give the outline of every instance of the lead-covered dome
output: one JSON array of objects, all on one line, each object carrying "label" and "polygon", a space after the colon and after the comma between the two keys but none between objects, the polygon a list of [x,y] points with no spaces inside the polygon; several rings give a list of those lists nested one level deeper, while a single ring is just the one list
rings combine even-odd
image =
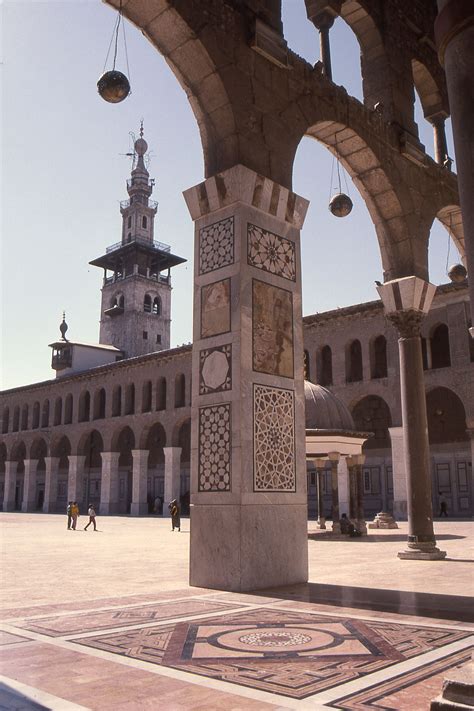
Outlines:
[{"label": "lead-covered dome", "polygon": [[355,431],[355,427],[353,419],[346,405],[333,394],[332,392],[320,385],[317,385],[305,380],[304,383],[305,407],[305,415],[306,429],[336,430],[341,431]]}]

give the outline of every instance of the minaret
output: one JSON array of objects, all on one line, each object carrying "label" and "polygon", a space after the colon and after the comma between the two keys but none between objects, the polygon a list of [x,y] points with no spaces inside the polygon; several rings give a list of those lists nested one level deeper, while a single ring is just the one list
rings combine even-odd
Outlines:
[{"label": "minaret", "polygon": [[124,352],[126,358],[170,348],[171,267],[187,261],[181,257],[171,254],[170,246],[154,240],[154,221],[157,209],[157,202],[150,199],[154,185],[145,166],[144,159],[148,146],[143,136],[143,122],[140,128],[140,137],[135,141],[134,149],[137,160],[127,184],[129,199],[120,203],[122,218],[122,234],[121,241],[106,248],[106,254],[89,263],[104,268],[99,343],[115,346]]}]

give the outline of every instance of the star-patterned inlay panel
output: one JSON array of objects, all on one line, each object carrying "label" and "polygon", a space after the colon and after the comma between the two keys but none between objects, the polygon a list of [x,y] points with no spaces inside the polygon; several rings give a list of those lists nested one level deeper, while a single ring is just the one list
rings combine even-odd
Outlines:
[{"label": "star-patterned inlay panel", "polygon": [[234,218],[230,217],[203,228],[199,232],[199,274],[204,274],[234,263]]},{"label": "star-patterned inlay panel", "polygon": [[290,240],[248,222],[247,229],[247,260],[249,265],[292,281],[296,281],[296,261],[295,244]]},{"label": "star-patterned inlay panel", "polygon": [[295,466],[294,400],[294,392],[289,390],[256,384],[254,384],[254,491],[294,492],[296,487]]},{"label": "star-patterned inlay panel", "polygon": [[199,456],[198,479],[198,490],[204,492],[222,492],[231,490],[231,406],[229,402],[217,405],[211,405],[199,408]]}]

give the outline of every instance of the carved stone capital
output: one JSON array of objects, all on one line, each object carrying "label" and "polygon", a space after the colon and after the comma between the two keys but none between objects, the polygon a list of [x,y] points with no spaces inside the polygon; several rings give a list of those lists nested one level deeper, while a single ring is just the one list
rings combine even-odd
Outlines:
[{"label": "carved stone capital", "polygon": [[420,336],[421,325],[425,314],[420,311],[409,309],[411,310],[398,311],[392,312],[386,315],[388,320],[391,321],[396,328],[401,338],[412,338]]}]

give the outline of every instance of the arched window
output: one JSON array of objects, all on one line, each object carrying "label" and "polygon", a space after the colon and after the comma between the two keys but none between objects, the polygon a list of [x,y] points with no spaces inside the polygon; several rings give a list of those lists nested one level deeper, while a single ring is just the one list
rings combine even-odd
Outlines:
[{"label": "arched window", "polygon": [[48,399],[44,401],[42,409],[41,423],[41,427],[48,427],[49,425],[50,411],[50,404]]},{"label": "arched window", "polygon": [[332,360],[332,351],[329,345],[326,345],[319,351],[317,360],[318,384],[325,386],[333,385]]},{"label": "arched window", "polygon": [[62,399],[63,398],[59,397],[55,399],[54,413],[54,417],[53,424],[56,426],[61,425],[62,419]]},{"label": "arched window", "polygon": [[8,433],[9,429],[9,420],[10,414],[9,409],[10,408],[6,407],[3,409],[2,424],[2,433],[4,434]]},{"label": "arched window", "polygon": [[115,417],[122,415],[121,414],[122,403],[121,405],[122,398],[122,389],[120,385],[118,385],[113,389],[112,404],[112,416]]},{"label": "arched window", "polygon": [[385,336],[380,335],[372,341],[371,356],[371,378],[374,379],[387,377],[387,344]]},{"label": "arched window", "polygon": [[64,424],[71,424],[73,416],[73,397],[71,393],[66,396],[65,403]]},{"label": "arched window", "polygon": [[146,381],[142,387],[142,412],[150,412],[152,408],[152,381]]},{"label": "arched window", "polygon": [[146,294],[144,298],[144,312],[151,313],[152,309],[152,299],[150,295]]},{"label": "arched window", "polygon": [[94,420],[101,419],[105,419],[106,399],[106,392],[104,388],[100,388],[99,390],[95,392],[94,398],[93,417]]},{"label": "arched window", "polygon": [[147,218],[148,217],[144,216],[142,218],[142,228],[146,229],[147,227]]},{"label": "arched window", "polygon": [[21,423],[21,428],[22,430],[26,430],[28,429],[29,409],[27,404],[24,404],[22,408]]},{"label": "arched window", "polygon": [[132,219],[130,215],[128,217],[127,223],[127,227],[130,228],[131,228]]},{"label": "arched window", "polygon": [[157,382],[156,405],[156,410],[159,411],[166,410],[167,390],[167,383],[165,377],[160,377]]},{"label": "arched window", "polygon": [[134,414],[135,410],[135,387],[133,383],[132,383],[127,386],[125,393],[125,407],[124,414],[129,415]]},{"label": "arched window", "polygon": [[362,352],[361,345],[359,339],[353,340],[346,351],[346,383],[363,381]]},{"label": "arched window", "polygon": [[36,429],[39,428],[40,420],[40,405],[38,401],[36,401],[33,406],[32,425],[32,429]]},{"label": "arched window", "polygon": [[159,296],[157,296],[153,299],[152,312],[152,313],[156,315],[160,315],[161,313],[161,300]]},{"label": "arched window", "polygon": [[20,408],[19,406],[15,406],[13,413],[13,423],[12,430],[13,432],[17,432],[19,431],[20,419]]},{"label": "arched window", "polygon": [[80,396],[79,401],[79,411],[78,422],[85,422],[90,420],[90,395],[88,391],[84,391]]},{"label": "arched window", "polygon": [[304,368],[304,379],[309,381],[310,379],[310,367],[309,352],[306,350],[304,350],[304,358],[303,362]]},{"label": "arched window", "polygon": [[452,391],[444,387],[438,387],[428,392],[426,398],[429,442],[432,444],[441,444],[451,442],[463,442],[469,439],[467,431],[466,414],[464,406],[460,398]]},{"label": "arched window", "polygon": [[447,324],[439,324],[434,330],[431,337],[431,351],[432,367],[433,369],[438,368],[447,367],[451,366],[449,336],[449,330]]},{"label": "arched window", "polygon": [[119,307],[124,308],[124,296],[122,293],[118,298],[118,303]]},{"label": "arched window", "polygon": [[175,406],[176,408],[185,406],[185,374],[178,374],[175,379]]}]

